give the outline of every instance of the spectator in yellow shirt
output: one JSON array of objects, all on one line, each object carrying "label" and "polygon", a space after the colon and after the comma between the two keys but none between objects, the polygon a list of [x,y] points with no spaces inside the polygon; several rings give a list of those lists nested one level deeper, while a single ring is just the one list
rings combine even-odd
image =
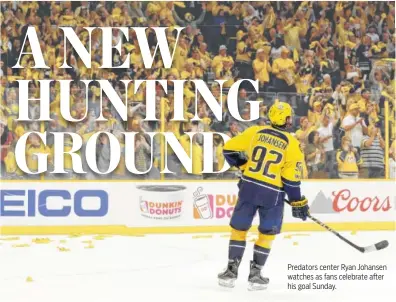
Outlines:
[{"label": "spectator in yellow shirt", "polygon": [[244,35],[238,43],[237,45],[236,56],[236,67],[238,68],[239,72],[239,77],[241,78],[245,78],[249,79],[253,77],[252,65],[251,62],[252,62],[251,58],[253,49],[250,38],[246,35]]},{"label": "spectator in yellow shirt", "polygon": [[293,61],[289,57],[290,52],[288,48],[282,45],[281,50],[281,57],[274,60],[272,67],[272,72],[276,77],[274,83],[275,88],[277,92],[296,92],[295,81],[295,71],[296,67]]},{"label": "spectator in yellow shirt", "polygon": [[207,67],[205,60],[201,59],[200,53],[199,53],[198,49],[194,48],[192,51],[192,57],[187,60],[187,63],[191,63],[193,65],[194,71],[196,78],[202,78],[204,74],[204,72]]},{"label": "spectator in yellow shirt", "polygon": [[264,24],[259,22],[259,19],[256,17],[254,17],[251,22],[251,24],[249,28],[249,32],[251,32],[253,37],[257,38],[263,36],[264,30]]},{"label": "spectator in yellow shirt", "polygon": [[309,110],[308,113],[308,119],[309,123],[315,127],[315,128],[319,128],[321,120],[322,112],[322,105],[320,101],[315,101],[312,106],[312,110]]},{"label": "spectator in yellow shirt", "polygon": [[179,71],[183,69],[186,59],[187,61],[188,55],[188,43],[186,39],[184,38],[180,38],[179,43],[176,47],[176,48],[174,56],[174,61],[172,67],[174,67],[179,70]]},{"label": "spectator in yellow shirt", "polygon": [[301,37],[302,37],[306,34],[307,28],[307,23],[305,19],[304,18],[303,14],[299,14],[300,18],[298,18],[298,16],[288,19],[287,24],[284,28],[285,34],[285,45],[290,48],[292,49],[296,49],[299,51],[301,48],[301,41],[300,43]]},{"label": "spectator in yellow shirt", "polygon": [[358,101],[357,104],[358,104],[360,113],[362,113],[366,112],[367,108],[368,103],[369,105],[370,99],[370,91],[367,89],[363,89],[361,92],[361,97]]},{"label": "spectator in yellow shirt", "polygon": [[216,79],[222,80],[226,80],[223,85],[224,88],[230,88],[234,82],[234,77],[232,69],[232,62],[228,61],[224,61],[221,68],[218,68],[216,71]]},{"label": "spectator in yellow shirt", "polygon": [[205,63],[206,67],[207,67],[211,66],[211,62],[212,60],[210,54],[207,50],[207,46],[208,47],[206,43],[200,43],[199,48],[198,47],[200,57]]},{"label": "spectator in yellow shirt", "polygon": [[225,45],[221,45],[219,48],[219,53],[217,56],[216,55],[212,61],[212,68],[216,70],[216,69],[221,68],[223,64],[225,61],[230,62],[233,67],[234,61],[232,57],[227,55],[227,48]]},{"label": "spectator in yellow shirt", "polygon": [[144,68],[142,56],[141,55],[140,48],[132,45],[131,50],[133,50],[130,55],[130,62],[133,67],[135,72],[139,69]]},{"label": "spectator in yellow shirt", "polygon": [[[190,140],[189,135],[185,134],[180,137],[180,142],[187,155],[190,156],[190,152],[191,150],[192,166],[192,174],[186,174],[191,178],[202,178],[203,158],[203,150],[202,146],[198,143],[198,135],[197,134],[193,136],[192,142],[190,145]],[[185,173],[187,172],[183,167],[183,172]]]},{"label": "spectator in yellow shirt", "polygon": [[16,125],[14,132],[15,134],[16,139],[19,139],[25,132],[25,128],[21,122],[17,122]]},{"label": "spectator in yellow shirt", "polygon": [[196,78],[196,74],[194,68],[193,62],[191,61],[187,61],[185,64],[185,70],[182,71],[180,75],[181,77],[181,79],[186,80],[194,79]]},{"label": "spectator in yellow shirt", "polygon": [[170,1],[165,3],[165,7],[161,10],[159,15],[161,20],[167,19],[171,24],[176,24],[176,22],[173,16],[174,7],[172,1]]},{"label": "spectator in yellow shirt", "polygon": [[338,152],[336,157],[337,159],[338,165],[339,177],[344,179],[348,178],[352,178],[354,179],[358,178],[359,167],[362,163],[362,160],[356,148],[353,147],[352,142],[350,138],[344,135],[341,142],[341,148]]},{"label": "spectator in yellow shirt", "polygon": [[301,142],[307,143],[307,139],[310,132],[311,133],[314,129],[315,131],[315,127],[310,124],[307,117],[301,117],[300,120],[300,130],[299,128],[296,132],[296,138]]},{"label": "spectator in yellow shirt", "polygon": [[272,71],[271,64],[270,64],[268,56],[263,49],[259,49],[256,54],[256,58],[253,62],[253,68],[256,80],[258,79],[260,83],[260,90],[266,92],[267,90],[268,84],[270,80],[270,72]]},{"label": "spectator in yellow shirt", "polygon": [[4,159],[4,161],[6,173],[7,178],[11,179],[20,178],[25,173],[21,171],[17,165],[16,161],[16,157],[14,152],[15,150],[15,143],[14,143],[12,144],[11,144],[8,150],[7,154]]}]

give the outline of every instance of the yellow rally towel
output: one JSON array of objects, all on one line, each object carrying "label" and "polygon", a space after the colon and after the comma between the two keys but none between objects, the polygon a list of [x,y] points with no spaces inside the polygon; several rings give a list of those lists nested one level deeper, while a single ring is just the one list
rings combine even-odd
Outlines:
[{"label": "yellow rally towel", "polygon": [[321,61],[320,64],[321,67],[328,67],[328,63],[324,61]]},{"label": "yellow rally towel", "polygon": [[297,49],[295,48],[294,47],[293,54],[293,60],[294,62],[298,62],[299,60],[299,54]]},{"label": "yellow rally towel", "polygon": [[345,44],[345,46],[352,49],[355,48],[356,44],[350,41],[346,41]]},{"label": "yellow rally towel", "polygon": [[175,3],[174,1],[174,5],[180,7],[181,8],[185,8],[186,7],[184,3],[180,1],[176,1]]}]

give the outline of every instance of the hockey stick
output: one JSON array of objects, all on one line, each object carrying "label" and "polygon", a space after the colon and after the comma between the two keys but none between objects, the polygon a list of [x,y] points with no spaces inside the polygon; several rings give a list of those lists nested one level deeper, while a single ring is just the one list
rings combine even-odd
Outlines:
[{"label": "hockey stick", "polygon": [[[356,249],[362,253],[366,253],[381,250],[387,248],[389,244],[388,240],[384,240],[372,245],[364,247],[360,247],[344,237],[339,233],[322,222],[318,219],[314,217],[309,213],[308,212],[308,217],[313,221],[327,230],[349,245]],[[290,201],[286,200],[285,201],[290,205]]]},{"label": "hockey stick", "polygon": [[366,253],[381,250],[387,247],[388,247],[389,244],[387,240],[384,240],[372,245],[364,247],[360,247],[344,237],[336,231],[331,228],[330,227],[311,215],[312,214],[308,214],[308,217],[313,221],[332,233],[339,238],[348,244],[362,253]]}]

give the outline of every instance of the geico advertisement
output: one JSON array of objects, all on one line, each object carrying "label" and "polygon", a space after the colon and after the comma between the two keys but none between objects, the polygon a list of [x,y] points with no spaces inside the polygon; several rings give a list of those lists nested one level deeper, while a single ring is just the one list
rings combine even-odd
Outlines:
[{"label": "geico advertisement", "polygon": [[12,183],[14,184],[4,184],[0,190],[0,225],[56,225],[78,225],[89,224],[98,225],[107,223],[111,207],[111,190],[107,189],[96,189],[102,186],[87,186],[83,184],[75,185],[61,185],[48,183],[32,184]]}]

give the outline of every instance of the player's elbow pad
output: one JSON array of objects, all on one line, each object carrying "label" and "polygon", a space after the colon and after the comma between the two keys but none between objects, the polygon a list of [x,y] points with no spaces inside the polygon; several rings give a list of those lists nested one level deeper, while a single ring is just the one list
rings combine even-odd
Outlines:
[{"label": "player's elbow pad", "polygon": [[225,159],[230,166],[240,167],[241,166],[247,163],[248,160],[244,152],[234,151],[228,150],[224,150],[223,153]]},{"label": "player's elbow pad", "polygon": [[301,192],[301,187],[300,189],[301,182],[299,181],[292,181],[282,178],[283,187],[285,192],[290,200],[301,200],[302,197]]}]

